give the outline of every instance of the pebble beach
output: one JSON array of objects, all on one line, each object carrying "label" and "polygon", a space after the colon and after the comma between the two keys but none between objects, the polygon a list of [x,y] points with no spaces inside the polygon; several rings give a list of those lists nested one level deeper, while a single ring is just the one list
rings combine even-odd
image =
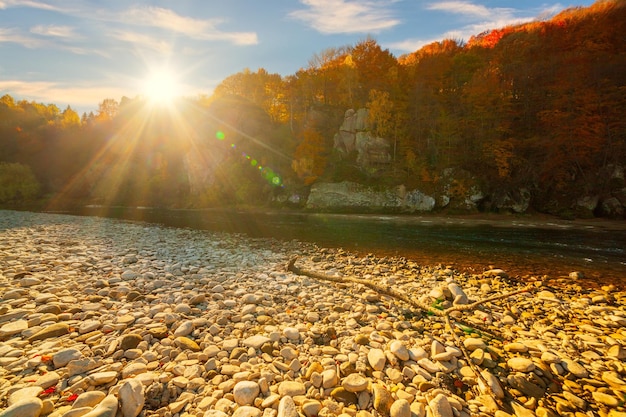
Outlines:
[{"label": "pebble beach", "polygon": [[[507,275],[505,266],[485,266],[484,273],[464,273],[446,265],[422,265],[401,257],[364,256],[296,241],[284,241],[91,217],[9,211],[0,211],[0,417],[225,417],[345,417],[594,416],[626,417],[626,290],[612,285],[591,287],[573,270],[569,280],[557,281],[542,277],[526,277],[523,282]],[[492,298],[465,311],[453,311],[446,319],[354,282],[331,282],[292,272],[286,265],[296,256],[299,269],[337,278],[353,277],[402,292],[423,304],[442,311]],[[530,291],[506,296],[529,285]]]}]

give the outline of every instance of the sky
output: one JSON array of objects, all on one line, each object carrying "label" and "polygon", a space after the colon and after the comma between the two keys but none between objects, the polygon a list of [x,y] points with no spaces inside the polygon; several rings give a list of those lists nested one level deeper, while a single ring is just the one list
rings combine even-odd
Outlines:
[{"label": "sky", "polygon": [[55,104],[62,110],[69,106],[80,113],[95,111],[104,99],[153,95],[162,98],[172,95],[194,97],[202,94],[209,95],[224,78],[247,69],[254,71],[260,68],[285,76],[294,74],[301,68],[306,68],[313,57],[327,49],[356,44],[370,37],[397,57],[414,51],[431,42],[452,39],[467,41],[472,35],[511,24],[548,18],[566,8],[591,5],[595,0],[578,0],[562,3],[545,0],[170,0],[147,1],[113,0],[0,0],[0,95],[9,94],[16,99]]}]

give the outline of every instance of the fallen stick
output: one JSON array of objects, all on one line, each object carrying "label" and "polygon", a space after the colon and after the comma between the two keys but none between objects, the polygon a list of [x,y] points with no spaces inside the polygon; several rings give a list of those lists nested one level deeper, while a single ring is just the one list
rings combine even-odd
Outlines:
[{"label": "fallen stick", "polygon": [[446,326],[453,336],[464,356],[468,364],[485,388],[500,407],[504,409],[506,408],[503,402],[492,391],[489,384],[485,379],[478,368],[473,362],[462,341],[456,332],[450,314],[454,312],[462,312],[476,309],[480,305],[534,290],[534,286],[530,285],[514,291],[482,299],[469,304],[459,305],[454,306],[441,310],[413,299],[406,293],[398,291],[390,286],[383,286],[372,281],[348,276],[339,277],[302,269],[294,265],[298,257],[293,257],[288,261],[287,269],[297,275],[307,276],[313,278],[336,283],[352,283],[365,286],[381,294],[387,295],[402,301],[412,306],[434,315],[445,318]]},{"label": "fallen stick", "polygon": [[383,286],[372,281],[348,276],[338,277],[299,268],[295,264],[297,257],[294,257],[288,261],[287,269],[295,274],[337,283],[352,283],[365,286],[381,294],[387,295],[407,303],[412,306],[422,310],[428,313],[442,317],[449,317],[450,313],[455,312],[462,312],[475,309],[482,304],[510,297],[518,294],[532,291],[535,287],[530,285],[518,290],[503,294],[497,295],[474,302],[470,304],[461,305],[457,305],[444,309],[438,309],[411,298],[407,293],[398,291],[390,286]]}]

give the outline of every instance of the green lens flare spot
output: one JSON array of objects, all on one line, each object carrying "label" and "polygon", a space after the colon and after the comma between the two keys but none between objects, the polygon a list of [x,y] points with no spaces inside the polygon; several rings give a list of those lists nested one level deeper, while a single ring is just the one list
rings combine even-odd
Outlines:
[{"label": "green lens flare spot", "polygon": [[220,131],[217,131],[215,135],[218,140],[223,140],[225,139],[225,135],[224,132]]}]

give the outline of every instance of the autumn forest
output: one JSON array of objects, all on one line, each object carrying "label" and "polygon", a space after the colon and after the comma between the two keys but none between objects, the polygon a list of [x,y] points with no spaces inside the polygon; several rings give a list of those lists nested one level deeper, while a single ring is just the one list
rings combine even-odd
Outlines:
[{"label": "autumn forest", "polygon": [[[75,110],[3,96],[0,100],[0,206],[9,207],[36,205],[43,207],[74,207],[90,204],[187,208],[272,205],[297,207],[304,201],[289,198],[294,195],[304,196],[315,183],[349,181],[383,189],[401,185],[429,193],[438,187],[446,169],[461,173],[455,183],[461,190],[470,178],[481,186],[485,195],[480,210],[495,210],[489,201],[524,190],[530,195],[530,211],[569,217],[605,216],[623,218],[626,211],[626,4],[623,0],[600,0],[590,7],[568,9],[547,20],[495,29],[462,41],[449,39],[429,44],[412,53],[397,57],[369,37],[354,44],[319,51],[296,74],[283,76],[260,69],[232,74],[219,84],[212,95],[153,104],[140,97],[104,98],[96,112],[79,115]],[[369,135],[386,140],[386,158],[375,164],[359,164],[357,152],[338,148],[335,138],[349,109],[367,109]],[[582,199],[593,204],[578,204]]]}]

